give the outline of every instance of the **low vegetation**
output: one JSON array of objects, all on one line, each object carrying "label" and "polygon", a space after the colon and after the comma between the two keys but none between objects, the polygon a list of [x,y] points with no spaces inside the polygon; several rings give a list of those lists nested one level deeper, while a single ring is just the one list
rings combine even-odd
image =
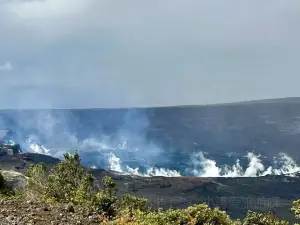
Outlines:
[{"label": "low vegetation", "polygon": [[[261,213],[249,211],[246,217],[241,220],[232,220],[226,213],[217,208],[209,208],[207,204],[193,205],[185,209],[168,209],[164,210],[158,209],[152,209],[147,206],[147,199],[138,197],[128,194],[118,198],[116,185],[111,177],[103,177],[103,185],[101,188],[95,184],[95,178],[82,167],[80,163],[80,157],[76,151],[74,155],[65,154],[63,160],[50,171],[47,171],[46,166],[42,164],[31,165],[26,173],[27,181],[26,187],[21,191],[13,191],[7,187],[5,180],[0,171],[0,196],[3,198],[16,198],[28,201],[44,202],[49,204],[69,204],[86,208],[88,211],[99,214],[99,224],[114,225],[138,225],[142,224],[147,225],[241,225],[289,225],[289,222],[276,218],[272,213]],[[295,201],[291,210],[295,213],[296,218],[300,218],[300,200]]]}]

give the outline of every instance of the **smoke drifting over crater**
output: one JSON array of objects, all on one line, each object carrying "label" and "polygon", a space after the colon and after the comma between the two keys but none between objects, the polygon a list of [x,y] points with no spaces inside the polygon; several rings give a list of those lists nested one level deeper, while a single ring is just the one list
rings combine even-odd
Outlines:
[{"label": "smoke drifting over crater", "polygon": [[0,118],[0,126],[3,128],[8,128],[13,131],[3,140],[8,143],[19,143],[24,150],[49,155],[60,158],[62,157],[64,152],[73,152],[76,150],[81,154],[84,165],[93,165],[100,167],[108,168],[110,160],[106,156],[112,153],[115,154],[123,160],[128,160],[133,162],[136,166],[151,165],[165,161],[161,157],[164,151],[159,145],[152,141],[147,139],[146,134],[148,124],[148,120],[145,114],[137,113],[133,110],[130,111],[124,110],[120,118],[116,118],[111,115],[106,115],[106,119],[93,117],[93,112],[83,115],[87,112],[79,110],[73,112],[66,110],[59,111],[51,110],[32,111],[18,111],[3,113]]},{"label": "smoke drifting over crater", "polygon": [[[209,149],[204,149],[197,151],[185,151],[186,157],[182,157],[180,152],[175,153],[170,149],[166,149],[158,139],[149,138],[147,134],[149,127],[149,112],[145,112],[131,109],[117,114],[115,112],[84,110],[52,110],[30,111],[12,111],[2,112],[0,119],[2,128],[8,128],[13,131],[3,141],[9,143],[19,143],[24,151],[50,155],[54,157],[62,158],[64,152],[72,153],[77,149],[82,158],[82,163],[86,166],[94,168],[103,168],[126,174],[142,176],[188,176],[211,177],[252,177],[270,175],[293,175],[300,172],[300,168],[294,160],[285,153],[281,153],[274,158],[266,159],[258,154],[245,151],[245,156],[233,157],[227,155],[223,163],[219,164],[210,156]],[[223,150],[228,152],[228,148]],[[182,134],[183,139],[185,134]]]}]

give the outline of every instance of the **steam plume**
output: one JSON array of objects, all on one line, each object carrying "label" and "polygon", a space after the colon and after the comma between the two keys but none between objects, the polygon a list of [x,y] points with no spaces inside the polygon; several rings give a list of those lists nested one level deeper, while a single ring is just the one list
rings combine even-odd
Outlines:
[{"label": "steam plume", "polygon": [[[11,128],[15,134],[7,138],[6,143],[19,143],[24,151],[28,151],[52,156],[62,158],[63,153],[67,152],[71,153],[78,149],[84,165],[93,168],[103,168],[115,171],[120,173],[141,176],[188,176],[211,177],[253,177],[271,175],[287,175],[291,176],[296,173],[300,172],[300,168],[297,164],[291,157],[284,153],[280,153],[277,157],[271,160],[271,165],[264,165],[260,156],[251,152],[246,155],[248,162],[248,166],[242,166],[239,158],[232,164],[226,163],[222,165],[218,164],[214,159],[210,159],[201,152],[192,154],[189,161],[179,161],[179,164],[188,164],[185,169],[178,168],[172,158],[168,156],[168,149],[163,148],[155,142],[149,140],[146,135],[149,123],[146,113],[140,113],[133,111],[125,111],[122,119],[110,118],[103,119],[98,123],[99,115],[96,116],[90,113],[88,118],[83,118],[83,120],[90,120],[87,126],[83,126],[79,118],[83,116],[85,112],[75,112],[79,115],[75,116],[69,111],[42,110],[40,111],[24,111],[4,114],[0,115],[0,126],[6,128]],[[112,131],[110,126],[118,128]]]}]

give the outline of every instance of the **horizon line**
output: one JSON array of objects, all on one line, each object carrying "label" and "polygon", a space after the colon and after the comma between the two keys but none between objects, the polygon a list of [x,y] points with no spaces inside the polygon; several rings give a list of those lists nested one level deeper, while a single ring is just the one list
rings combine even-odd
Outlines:
[{"label": "horizon line", "polygon": [[[184,104],[172,105],[168,105],[158,106],[160,105],[152,106],[143,106],[113,107],[96,107],[76,108],[6,108],[0,109],[0,111],[14,111],[18,110],[22,111],[33,110],[119,110],[140,109],[161,108],[168,108],[189,107],[199,107],[218,106],[229,105],[244,104],[248,104],[263,103],[267,101],[276,101],[285,100],[283,101],[292,100],[299,100],[299,105],[300,103],[300,97],[282,97],[278,98],[267,98],[250,100],[240,101],[230,102],[218,103],[198,104]],[[276,103],[280,103],[278,102],[273,102]]]}]

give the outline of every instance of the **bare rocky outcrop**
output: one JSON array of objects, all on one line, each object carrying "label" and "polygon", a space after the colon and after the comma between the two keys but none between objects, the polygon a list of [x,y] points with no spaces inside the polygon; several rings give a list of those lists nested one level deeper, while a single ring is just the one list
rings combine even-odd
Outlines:
[{"label": "bare rocky outcrop", "polygon": [[2,170],[0,171],[4,178],[7,186],[11,188],[16,189],[23,188],[26,184],[26,176],[25,176],[21,173],[14,171],[10,171]]}]

